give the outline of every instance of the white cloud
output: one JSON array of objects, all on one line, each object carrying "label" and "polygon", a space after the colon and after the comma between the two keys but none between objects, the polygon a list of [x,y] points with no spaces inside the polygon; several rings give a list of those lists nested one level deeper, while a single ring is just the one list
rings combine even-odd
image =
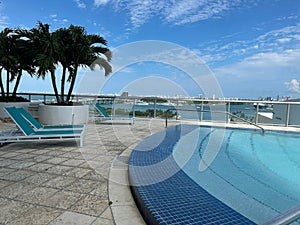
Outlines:
[{"label": "white cloud", "polygon": [[[260,53],[250,56],[239,62],[230,64],[213,69],[213,71],[220,84],[225,96],[251,97],[266,96],[274,96],[281,95],[279,96],[290,95],[291,90],[295,91],[298,90],[295,81],[286,83],[287,80],[292,80],[296,77],[300,77],[300,49],[296,49],[292,50],[286,50],[280,53],[276,53],[272,52],[268,53]],[[289,91],[285,88],[288,87]]]},{"label": "white cloud", "polygon": [[[287,50],[281,53],[258,53],[246,58],[242,61],[217,68],[214,70],[217,76],[229,77],[238,77],[236,78],[248,77],[253,79],[259,79],[268,77],[274,79],[277,77],[282,77],[290,75],[291,71],[295,72],[300,70],[300,49],[293,50]],[[265,75],[262,78],[261,75]]]},{"label": "white cloud", "polygon": [[144,24],[144,23],[155,15],[159,9],[161,4],[152,4],[155,2],[153,1],[134,0],[128,5],[131,23],[132,23],[134,29],[137,28],[138,28]]},{"label": "white cloud", "polygon": [[74,1],[77,5],[78,9],[79,8],[85,9],[86,8],[86,4],[83,2],[79,0],[74,0]]},{"label": "white cloud", "polygon": [[298,80],[294,79],[290,80],[292,81],[286,82],[284,83],[288,89],[288,90],[298,93],[300,93],[299,82]]},{"label": "white cloud", "polygon": [[300,77],[300,23],[294,23],[296,24],[269,31],[256,37],[251,40],[236,41],[236,36],[234,42],[229,42],[234,39],[230,37],[225,37],[219,41],[211,41],[211,43],[203,43],[200,47],[201,52],[200,56],[211,66],[222,87],[225,95],[239,96],[243,95],[246,97],[252,96],[285,95],[292,95],[291,91],[298,94],[296,82],[285,82],[288,80],[292,81],[296,77]]},{"label": "white cloud", "polygon": [[281,43],[286,43],[291,41],[291,38],[280,38],[276,40]]},{"label": "white cloud", "polygon": [[102,5],[105,5],[111,0],[94,0],[94,4],[97,8],[98,7]]},{"label": "white cloud", "polygon": [[[8,26],[8,20],[9,18],[7,16],[0,12],[0,30],[1,30]],[[3,2],[0,2],[0,9],[1,11],[5,8]]]},{"label": "white cloud", "polygon": [[287,26],[280,29],[273,30],[264,34],[257,38],[257,40],[262,41],[272,39],[289,38],[293,39],[294,35],[300,33],[300,23],[297,24],[292,26]]},{"label": "white cloud", "polygon": [[200,21],[215,17],[220,17],[222,13],[231,9],[235,5],[239,4],[239,1],[231,1],[227,0],[221,1],[210,0],[206,1],[192,0],[185,1],[181,1],[173,5],[165,12],[167,21],[178,25]]},{"label": "white cloud", "polygon": [[65,18],[61,18],[56,14],[52,14],[48,16],[50,17],[49,18],[53,21],[51,22],[62,24],[68,23],[69,21],[69,20]]},{"label": "white cloud", "polygon": [[243,57],[244,58],[263,52],[268,53],[276,53],[280,54],[289,49],[296,49],[300,48],[300,22],[292,26],[287,26],[280,29],[273,30],[260,35],[253,39],[240,41],[228,42],[233,39],[230,37],[226,37],[218,41],[210,43],[204,43],[200,46],[201,52],[201,57],[206,58],[208,63],[213,64],[217,62],[221,62],[235,57],[239,58]]},{"label": "white cloud", "polygon": [[7,20],[8,22],[8,17],[6,16],[4,16],[0,14],[0,30],[5,29],[3,28],[7,27],[8,23]]},{"label": "white cloud", "polygon": [[[189,23],[193,23],[198,21],[205,20],[211,18],[221,18],[225,13],[238,7],[245,7],[246,2],[248,6],[258,0],[188,0],[167,0],[163,1],[159,0],[115,0],[111,1],[114,5],[117,11],[126,11],[130,19],[131,24],[135,30],[144,24],[149,20],[154,17],[161,19],[165,23],[173,25],[179,25]],[[98,7],[99,6],[107,4],[110,0],[94,0],[94,5]]]}]

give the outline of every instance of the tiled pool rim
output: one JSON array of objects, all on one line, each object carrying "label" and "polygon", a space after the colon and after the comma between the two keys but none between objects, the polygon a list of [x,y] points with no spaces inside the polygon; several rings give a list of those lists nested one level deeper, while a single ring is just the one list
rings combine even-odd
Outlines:
[{"label": "tiled pool rim", "polygon": [[[132,194],[139,209],[146,223],[151,224],[256,224],[229,207],[211,195],[198,185],[179,168],[174,159],[168,161],[169,167],[176,170],[174,175],[160,182],[144,186],[139,184],[147,179],[155,179],[159,170],[151,171],[147,174],[142,173],[145,171],[138,170],[140,166],[146,166],[155,164],[162,161],[167,158],[172,158],[173,149],[180,137],[192,131],[198,127],[197,125],[177,125],[151,136],[147,138],[134,148],[130,156],[129,163],[129,177]],[[149,142],[157,143],[157,138],[160,138],[164,136],[159,145],[156,145],[149,149]],[[142,149],[145,145],[145,141],[148,149],[144,152]]]}]

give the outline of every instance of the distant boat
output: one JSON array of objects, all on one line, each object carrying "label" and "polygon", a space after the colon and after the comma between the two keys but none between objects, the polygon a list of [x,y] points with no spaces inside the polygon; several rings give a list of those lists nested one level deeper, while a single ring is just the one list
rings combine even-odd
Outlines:
[{"label": "distant boat", "polygon": [[137,105],[149,105],[149,103],[139,100],[138,100],[134,103]]},{"label": "distant boat", "polygon": [[262,103],[255,103],[253,104],[254,108],[258,108],[257,107],[260,109],[264,109],[268,108],[268,104]]},{"label": "distant boat", "polygon": [[160,103],[157,105],[170,106],[176,106],[176,104],[171,102],[166,102],[164,103]]}]

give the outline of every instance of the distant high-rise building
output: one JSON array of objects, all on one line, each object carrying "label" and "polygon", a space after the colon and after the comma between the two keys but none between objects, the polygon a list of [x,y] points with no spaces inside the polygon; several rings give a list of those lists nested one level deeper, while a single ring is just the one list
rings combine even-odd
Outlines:
[{"label": "distant high-rise building", "polygon": [[128,97],[129,95],[128,91],[126,91],[122,93],[121,96],[122,97]]}]

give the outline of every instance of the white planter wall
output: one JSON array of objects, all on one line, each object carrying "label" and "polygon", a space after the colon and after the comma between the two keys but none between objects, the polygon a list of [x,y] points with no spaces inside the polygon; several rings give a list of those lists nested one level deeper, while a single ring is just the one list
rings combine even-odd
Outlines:
[{"label": "white planter wall", "polygon": [[66,106],[50,105],[46,105],[43,104],[39,105],[39,119],[40,123],[50,125],[64,125],[81,124],[85,124],[88,122],[89,114],[89,107],[88,105],[76,106]]},{"label": "white planter wall", "polygon": [[21,107],[27,110],[28,110],[29,102],[0,102],[0,118],[9,118],[9,116],[4,109],[6,107],[14,107],[21,108]]}]

